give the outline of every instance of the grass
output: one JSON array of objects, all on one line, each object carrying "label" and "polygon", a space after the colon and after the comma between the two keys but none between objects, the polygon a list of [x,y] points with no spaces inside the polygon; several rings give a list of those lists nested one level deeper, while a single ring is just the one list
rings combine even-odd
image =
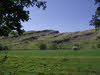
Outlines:
[{"label": "grass", "polygon": [[[7,60],[3,63],[0,63],[0,71],[0,75],[99,75],[100,73],[100,50],[82,50],[78,51],[68,50],[13,50],[15,51],[10,51],[8,52],[8,56]],[[0,62],[3,60],[4,52],[1,52],[0,55]]]},{"label": "grass", "polygon": [[[0,37],[0,43],[4,45],[6,45],[10,48],[9,49],[13,50],[14,49],[20,49],[18,50],[23,49],[39,49],[39,46],[36,44],[40,44],[40,42],[47,44],[48,49],[51,49],[49,48],[53,45],[51,44],[55,44],[55,42],[59,42],[57,44],[58,48],[59,46],[64,48],[62,49],[68,49],[70,48],[71,50],[74,43],[79,43],[81,47],[81,49],[86,49],[90,48],[94,49],[98,47],[96,46],[98,42],[97,42],[96,38],[100,33],[100,32],[99,30],[97,34],[97,31],[95,34],[94,30],[90,30],[81,32],[77,32],[61,33],[56,33],[56,31],[52,31],[52,30],[50,31],[39,31],[41,32],[35,31],[29,31],[24,33],[23,35],[16,37],[11,36],[7,37],[4,38]],[[32,38],[32,37],[36,37],[37,39]],[[59,49],[61,49],[60,47]]]},{"label": "grass", "polygon": [[[87,57],[85,58],[91,57],[89,58],[96,57],[100,57],[100,50],[99,49],[97,50],[93,50],[87,49],[89,50],[81,50],[77,51],[69,50],[12,50],[8,52],[8,56],[19,56],[26,57],[24,56],[28,57],[26,56],[31,57],[42,57],[40,58],[44,57],[47,58],[45,57],[49,58],[47,57],[56,58],[54,57],[58,58],[59,57],[60,58],[65,57],[72,58],[70,57],[74,58],[78,58],[83,57],[83,58]],[[4,52],[0,55],[5,55],[3,54]]]}]

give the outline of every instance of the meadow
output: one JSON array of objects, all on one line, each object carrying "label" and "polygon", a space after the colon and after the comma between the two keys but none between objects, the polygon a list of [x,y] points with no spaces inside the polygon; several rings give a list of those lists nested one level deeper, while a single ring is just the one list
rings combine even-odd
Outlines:
[{"label": "meadow", "polygon": [[100,52],[99,48],[98,50],[91,50],[87,49],[89,50],[81,50],[77,51],[69,50],[14,50],[8,51],[8,58],[5,60],[3,59],[5,54],[4,52],[0,52],[0,75],[100,75]]}]

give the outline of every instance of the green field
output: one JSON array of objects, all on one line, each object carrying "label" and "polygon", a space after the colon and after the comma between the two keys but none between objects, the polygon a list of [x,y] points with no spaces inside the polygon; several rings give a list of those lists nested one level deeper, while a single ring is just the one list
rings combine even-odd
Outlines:
[{"label": "green field", "polygon": [[6,61],[3,58],[4,54],[5,56],[4,52],[1,52],[0,55],[0,75],[100,75],[100,50],[82,50],[78,51],[68,50],[15,50],[13,51],[9,51],[8,53],[8,57]]}]

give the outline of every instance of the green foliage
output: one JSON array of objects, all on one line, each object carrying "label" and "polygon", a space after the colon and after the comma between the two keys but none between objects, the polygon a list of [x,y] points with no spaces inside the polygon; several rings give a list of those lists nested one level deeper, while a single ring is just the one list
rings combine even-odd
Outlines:
[{"label": "green foliage", "polygon": [[33,6],[39,7],[37,8],[43,7],[44,10],[46,7],[46,2],[45,1],[35,0],[1,0],[0,3],[0,36],[8,36],[9,33],[13,30],[17,31],[20,36],[23,32],[24,31],[20,29],[22,28],[21,21],[24,22],[29,20],[29,11],[25,10],[25,8],[29,8],[30,6],[35,7]]},{"label": "green foliage", "polygon": [[90,21],[90,25],[95,26],[96,30],[98,28],[100,28],[100,18],[99,20],[100,14],[100,0],[94,0],[96,5],[97,3],[98,5],[95,13],[96,14],[92,16],[92,20]]},{"label": "green foliage", "polygon": [[18,36],[18,33],[15,31],[11,31],[9,35],[11,35],[15,37],[16,36]]},{"label": "green foliage", "polygon": [[97,46],[97,48],[100,48],[100,43],[98,43]]},{"label": "green foliage", "polygon": [[100,36],[97,36],[96,41],[97,39],[97,48],[100,48]]},{"label": "green foliage", "polygon": [[41,43],[39,47],[40,49],[41,50],[46,50],[47,49],[47,45],[43,43],[42,44]]},{"label": "green foliage", "polygon": [[8,50],[8,46],[4,46],[3,49],[4,50]]},{"label": "green foliage", "polygon": [[0,50],[3,50],[3,46],[4,45],[0,44]]},{"label": "green foliage", "polygon": [[72,48],[74,50],[79,50],[80,48],[80,44],[79,43],[75,43]]},{"label": "green foliage", "polygon": [[91,46],[92,49],[96,49],[97,48],[96,45]]},{"label": "green foliage", "polygon": [[73,46],[72,49],[75,50],[79,50],[77,46]]},{"label": "green foliage", "polygon": [[97,36],[96,39],[98,41],[100,41],[100,36]]},{"label": "green foliage", "polygon": [[55,43],[51,45],[51,49],[55,50],[58,49],[57,43],[56,45]]},{"label": "green foliage", "polygon": [[0,44],[0,50],[8,50],[8,46],[3,46],[5,45]]},{"label": "green foliage", "polygon": [[99,30],[99,28],[95,28],[95,30],[94,28],[95,32]]}]

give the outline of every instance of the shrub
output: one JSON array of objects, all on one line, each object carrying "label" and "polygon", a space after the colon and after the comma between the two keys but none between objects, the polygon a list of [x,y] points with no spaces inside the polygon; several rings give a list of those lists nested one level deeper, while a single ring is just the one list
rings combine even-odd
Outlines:
[{"label": "shrub", "polygon": [[94,45],[90,47],[93,49],[95,49],[98,48]]},{"label": "shrub", "polygon": [[0,46],[0,51],[3,51],[5,54],[2,60],[1,59],[1,64],[2,64],[7,60],[8,56],[7,53],[8,55],[8,46],[3,46],[1,43]]},{"label": "shrub", "polygon": [[39,50],[46,50],[47,49],[47,45],[45,44],[40,44],[39,48],[41,49]]},{"label": "shrub", "polygon": [[4,45],[0,44],[0,50],[3,50],[3,46]]},{"label": "shrub", "polygon": [[98,43],[97,46],[97,48],[100,48],[100,43]]},{"label": "shrub", "polygon": [[18,32],[14,31],[11,31],[9,35],[16,37],[18,36]]},{"label": "shrub", "polygon": [[4,46],[3,49],[4,50],[8,50],[8,46]]},{"label": "shrub", "polygon": [[96,39],[99,43],[100,40],[100,36],[97,36]]},{"label": "shrub", "polygon": [[94,30],[96,32],[100,29],[96,27]]},{"label": "shrub", "polygon": [[73,45],[72,49],[75,50],[79,50],[80,48],[80,44],[77,43]]},{"label": "shrub", "polygon": [[8,46],[3,46],[1,43],[0,45],[0,50],[8,50]]},{"label": "shrub", "polygon": [[76,46],[73,46],[72,49],[74,50],[78,50],[80,49]]},{"label": "shrub", "polygon": [[54,50],[58,49],[58,48],[57,44],[52,44],[51,49],[55,49]]}]

